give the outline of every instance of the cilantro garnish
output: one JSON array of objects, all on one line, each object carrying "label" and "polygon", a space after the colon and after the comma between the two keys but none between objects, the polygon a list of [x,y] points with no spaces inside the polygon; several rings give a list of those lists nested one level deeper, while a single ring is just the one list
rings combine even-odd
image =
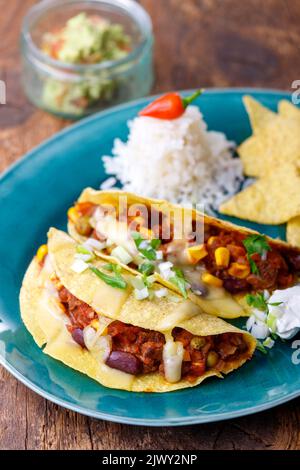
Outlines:
[{"label": "cilantro garnish", "polygon": [[263,311],[267,311],[268,309],[268,305],[262,293],[259,293],[255,295],[253,294],[247,294],[246,296],[246,300],[248,304],[248,305]]},{"label": "cilantro garnish", "polygon": [[260,235],[252,234],[254,235],[249,235],[244,241],[243,239],[243,244],[247,251],[247,257],[250,265],[251,271],[254,274],[259,274],[259,270],[255,262],[252,258],[251,256],[254,254],[258,254],[262,257],[267,251],[271,250],[271,248],[268,243],[265,236],[264,235]]},{"label": "cilantro garnish", "polygon": [[174,276],[170,277],[169,280],[171,282],[176,286],[177,286],[184,298],[187,298],[187,282],[184,277],[183,272],[178,268],[173,268],[172,270],[174,274]]},{"label": "cilantro garnish", "polygon": [[155,266],[151,263],[145,262],[141,264],[138,269],[140,273],[147,275],[145,276],[151,275],[154,271]]},{"label": "cilantro garnish", "polygon": [[267,351],[265,347],[261,342],[257,340],[256,349],[260,351],[261,353],[266,354],[267,354]]},{"label": "cilantro garnish", "polygon": [[256,295],[252,294],[247,294],[246,296],[246,300],[249,306],[251,306],[267,313],[269,313],[269,306],[278,306],[282,304],[284,302],[275,302],[271,303],[267,302],[267,301],[264,296],[263,293],[257,293]]},{"label": "cilantro garnish", "polygon": [[104,268],[109,271],[112,271],[114,274],[114,276],[105,274],[104,272],[95,267],[90,267],[91,271],[95,274],[103,281],[107,284],[115,288],[125,289],[127,286],[125,279],[121,276],[120,271],[121,270],[120,266],[110,263],[106,265],[105,264]]},{"label": "cilantro garnish", "polygon": [[[155,239],[149,240],[144,239],[139,232],[131,232],[131,234],[137,248],[142,255],[147,259],[151,261],[157,260],[156,259],[156,249],[160,246],[161,242],[159,239]],[[143,242],[147,242],[148,246],[145,248],[141,248],[142,241]]]}]

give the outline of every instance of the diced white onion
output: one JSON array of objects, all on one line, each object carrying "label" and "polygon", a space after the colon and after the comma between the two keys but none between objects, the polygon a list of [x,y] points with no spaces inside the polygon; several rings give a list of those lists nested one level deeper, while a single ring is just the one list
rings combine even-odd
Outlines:
[{"label": "diced white onion", "polygon": [[100,189],[103,190],[111,189],[117,183],[117,179],[114,177],[109,177],[100,185]]},{"label": "diced white onion", "polygon": [[132,256],[130,255],[126,249],[121,246],[118,246],[111,251],[111,256],[112,256],[116,258],[122,263],[126,265],[132,262],[133,260]]},{"label": "diced white onion", "polygon": [[257,339],[265,339],[269,334],[269,330],[267,326],[263,322],[257,321],[258,322],[254,324],[251,329],[251,334]]},{"label": "diced white onion", "polygon": [[147,249],[149,245],[149,242],[146,240],[144,240],[140,243],[139,248],[140,249]]},{"label": "diced white onion", "polygon": [[263,322],[266,320],[267,315],[266,313],[262,311],[257,309],[253,309],[253,314],[255,317],[257,319]]},{"label": "diced white onion", "polygon": [[171,269],[173,267],[173,263],[169,261],[167,261],[162,263],[161,263],[158,265],[160,272],[166,271]]},{"label": "diced white onion", "polygon": [[156,259],[158,260],[162,260],[163,258],[163,253],[160,249],[159,251],[156,251]]},{"label": "diced white onion", "polygon": [[184,352],[183,344],[181,342],[167,341],[163,348],[163,356],[164,372],[166,380],[171,383],[177,383],[181,378],[181,374],[182,364]]},{"label": "diced white onion", "polygon": [[86,249],[91,250],[97,250],[101,251],[102,250],[107,246],[107,242],[101,242],[95,239],[90,238],[84,242],[83,245]]},{"label": "diced white onion", "polygon": [[95,343],[97,339],[97,331],[93,328],[90,326],[86,326],[83,330],[83,337],[85,345],[87,349],[92,350]]},{"label": "diced white onion", "polygon": [[246,325],[247,331],[251,331],[252,326],[254,325],[256,320],[254,316],[255,315],[251,315],[248,319],[246,323]]},{"label": "diced white onion", "polygon": [[105,362],[108,357],[110,354],[112,345],[111,336],[109,335],[104,335],[106,336],[102,336],[98,337],[93,349],[94,350],[92,350],[101,361]]},{"label": "diced white onion", "polygon": [[130,283],[135,289],[140,290],[144,289],[146,287],[144,282],[142,278],[139,276],[137,276],[133,277],[133,276],[129,278],[130,282]]},{"label": "diced white onion", "polygon": [[271,337],[267,337],[263,342],[263,346],[264,346],[270,349],[274,346],[275,342]]},{"label": "diced white onion", "polygon": [[142,289],[134,289],[134,293],[135,299],[139,300],[143,300],[149,297],[149,292],[147,287],[146,287]]},{"label": "diced white onion", "polygon": [[92,253],[88,254],[82,253],[76,253],[75,255],[75,259],[78,259],[83,261],[86,262],[90,261],[93,257],[94,257]]},{"label": "diced white onion", "polygon": [[106,247],[110,247],[114,244],[113,240],[112,240],[109,238],[107,238],[106,243]]},{"label": "diced white onion", "polygon": [[167,296],[168,292],[169,291],[165,288],[160,288],[162,289],[155,290],[154,293],[157,298],[161,298]]},{"label": "diced white onion", "polygon": [[80,259],[75,259],[75,260],[72,265],[71,268],[74,272],[79,274],[80,273],[84,272],[85,270],[89,268],[89,264],[84,261]]},{"label": "diced white onion", "polygon": [[109,335],[101,336],[101,333],[90,326],[84,327],[83,334],[84,342],[87,349],[92,352],[100,359],[104,362],[109,355],[111,350],[111,338]]}]

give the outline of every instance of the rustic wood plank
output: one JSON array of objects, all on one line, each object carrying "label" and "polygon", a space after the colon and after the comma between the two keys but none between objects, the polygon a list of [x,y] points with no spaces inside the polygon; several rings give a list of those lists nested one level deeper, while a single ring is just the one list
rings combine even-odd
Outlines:
[{"label": "rustic wood plank", "polygon": [[[156,76],[155,91],[203,86],[263,86],[289,89],[291,82],[300,77],[300,0],[247,0],[158,0],[139,0],[152,16],[156,39],[155,54]],[[45,400],[26,388],[0,367],[0,449],[165,449],[169,450],[186,449],[299,449],[300,400],[296,400],[275,409],[256,415],[220,423],[174,428],[153,428],[129,426],[94,420],[63,409]],[[7,83],[7,106],[0,106],[0,171],[33,147],[69,123],[46,114],[30,105],[24,96],[19,83],[20,73],[18,39],[21,22],[25,12],[36,1],[32,0],[0,0],[0,9],[6,13],[0,17],[0,78]]]}]

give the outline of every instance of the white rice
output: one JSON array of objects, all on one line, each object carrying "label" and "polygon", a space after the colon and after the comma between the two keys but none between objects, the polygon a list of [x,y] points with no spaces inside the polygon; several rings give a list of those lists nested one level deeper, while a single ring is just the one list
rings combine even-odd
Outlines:
[{"label": "white rice", "polygon": [[103,160],[106,172],[115,175],[123,185],[124,190],[130,191],[147,197],[162,198],[174,202],[185,204],[204,204],[206,209],[217,208],[221,202],[239,190],[243,177],[240,159],[232,157],[233,142],[229,142],[221,132],[207,131],[207,126],[198,108],[194,106],[189,106],[180,118],[173,120],[163,120],[147,117],[137,117],[129,122],[129,140],[125,143],[118,139],[114,140],[113,157],[104,155]]}]

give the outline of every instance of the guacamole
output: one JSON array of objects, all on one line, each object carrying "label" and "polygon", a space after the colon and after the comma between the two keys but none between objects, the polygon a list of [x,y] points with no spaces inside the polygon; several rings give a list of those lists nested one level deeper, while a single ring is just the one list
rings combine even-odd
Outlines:
[{"label": "guacamole", "polygon": [[[80,13],[67,21],[64,27],[44,34],[42,45],[42,51],[52,58],[67,64],[96,64],[106,61],[117,61],[127,56],[131,49],[131,38],[124,31],[122,25],[111,23],[98,16]],[[112,99],[117,91],[118,85],[117,80],[110,78],[106,71],[99,71],[96,75],[87,71],[83,76],[74,75],[74,79],[64,80],[59,81],[51,78],[45,82],[43,93],[43,100],[46,107],[66,114],[83,114],[86,109],[101,101],[108,102]]]}]

